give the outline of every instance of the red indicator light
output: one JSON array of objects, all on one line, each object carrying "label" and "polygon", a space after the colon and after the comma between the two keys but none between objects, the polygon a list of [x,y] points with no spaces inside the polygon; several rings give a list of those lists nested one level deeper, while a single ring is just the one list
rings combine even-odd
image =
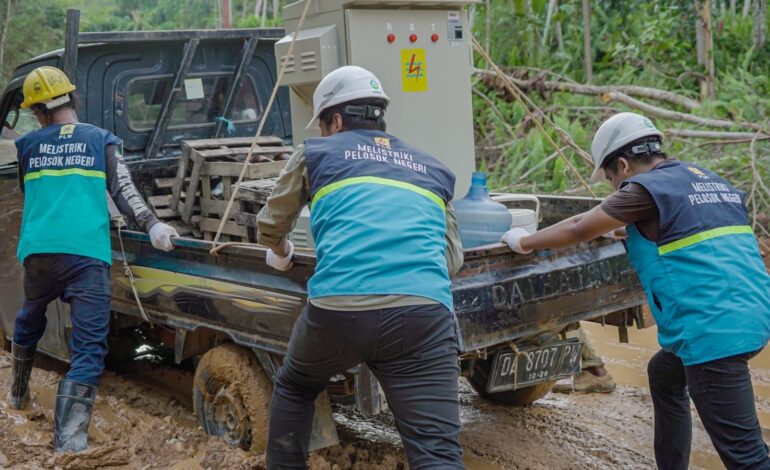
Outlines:
[{"label": "red indicator light", "polygon": [[393,43],[394,42],[396,38],[394,34],[388,34],[387,39],[387,40],[389,43]]},{"label": "red indicator light", "polygon": [[416,42],[417,40],[417,35],[415,34],[411,34],[409,38],[412,43]]},{"label": "red indicator light", "polygon": [[439,39],[439,35],[435,33],[434,32],[431,37],[432,42],[436,43]]}]

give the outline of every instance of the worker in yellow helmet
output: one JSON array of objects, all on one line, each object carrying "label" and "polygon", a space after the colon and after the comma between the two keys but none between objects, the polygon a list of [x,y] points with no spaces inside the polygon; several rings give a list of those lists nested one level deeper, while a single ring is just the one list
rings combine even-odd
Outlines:
[{"label": "worker in yellow helmet", "polygon": [[87,433],[97,386],[104,368],[111,303],[110,278],[111,251],[107,191],[119,209],[130,221],[149,233],[154,247],[167,251],[174,249],[170,238],[179,236],[173,228],[160,222],[147,207],[133,183],[121,155],[122,141],[110,132],[78,121],[75,106],[75,87],[64,73],[55,67],[43,66],[30,71],[23,84],[24,100],[20,107],[30,109],[42,128],[16,139],[20,184],[24,197],[23,215],[17,255],[25,270],[24,286],[25,302],[15,321],[12,349],[12,382],[7,397],[9,407],[22,410],[29,401],[29,379],[37,343],[45,332],[47,304],[59,297],[70,305],[72,322],[71,367],[65,379],[59,382],[55,411],[55,447],[57,451],[80,451],[87,448]]}]

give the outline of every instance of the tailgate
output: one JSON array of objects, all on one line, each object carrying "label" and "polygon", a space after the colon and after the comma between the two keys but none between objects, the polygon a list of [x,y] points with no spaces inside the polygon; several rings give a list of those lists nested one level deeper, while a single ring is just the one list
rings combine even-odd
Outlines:
[{"label": "tailgate", "polygon": [[517,255],[500,243],[465,252],[465,265],[453,282],[454,306],[460,330],[462,352],[472,351],[523,338],[543,331],[560,329],[570,323],[594,318],[616,311],[645,304],[645,297],[637,276],[627,257],[622,242],[603,240],[557,250],[544,250],[526,256]]}]

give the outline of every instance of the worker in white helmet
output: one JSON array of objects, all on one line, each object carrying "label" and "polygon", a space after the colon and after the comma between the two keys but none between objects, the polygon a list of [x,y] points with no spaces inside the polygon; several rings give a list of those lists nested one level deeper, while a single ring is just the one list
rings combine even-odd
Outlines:
[{"label": "worker in white helmet", "polygon": [[766,270],[750,225],[743,193],[715,173],[690,163],[668,159],[662,148],[662,133],[645,117],[632,113],[620,113],[607,120],[595,135],[591,148],[595,165],[593,180],[608,179],[616,191],[593,209],[530,235],[519,229],[510,230],[502,239],[517,253],[528,253],[534,250],[562,247],[585,241],[625,227],[627,252],[644,288],[658,327],[658,337],[662,348],[649,362],[648,373],[655,418],[655,455],[659,469],[687,469],[689,462],[692,431],[691,398],[708,433],[726,468],[769,469],[770,461],[756,412],[748,360],[765,347],[770,336],[770,277]]},{"label": "worker in white helmet", "polygon": [[315,400],[333,376],[365,362],[381,384],[396,421],[411,469],[464,469],[459,441],[458,350],[450,278],[462,265],[462,251],[451,205],[455,176],[439,160],[385,132],[385,112],[390,101],[377,77],[361,67],[345,66],[330,73],[320,82],[313,96],[314,115],[308,127],[318,122],[322,137],[309,139],[295,151],[277,182],[270,198],[258,217],[259,243],[268,246],[267,264],[282,271],[292,267],[293,244],[286,239],[304,205],[311,203],[311,230],[316,244],[317,264],[308,285],[308,305],[294,327],[287,354],[276,377],[270,409],[267,468],[305,468]]}]

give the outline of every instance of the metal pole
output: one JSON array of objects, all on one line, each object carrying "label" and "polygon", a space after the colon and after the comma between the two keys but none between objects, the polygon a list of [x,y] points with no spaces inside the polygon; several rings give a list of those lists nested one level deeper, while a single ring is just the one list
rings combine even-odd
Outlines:
[{"label": "metal pole", "polygon": [[79,20],[80,12],[76,9],[68,9],[66,18],[64,51],[63,64],[63,70],[70,80],[77,85],[77,68],[78,46]]}]

